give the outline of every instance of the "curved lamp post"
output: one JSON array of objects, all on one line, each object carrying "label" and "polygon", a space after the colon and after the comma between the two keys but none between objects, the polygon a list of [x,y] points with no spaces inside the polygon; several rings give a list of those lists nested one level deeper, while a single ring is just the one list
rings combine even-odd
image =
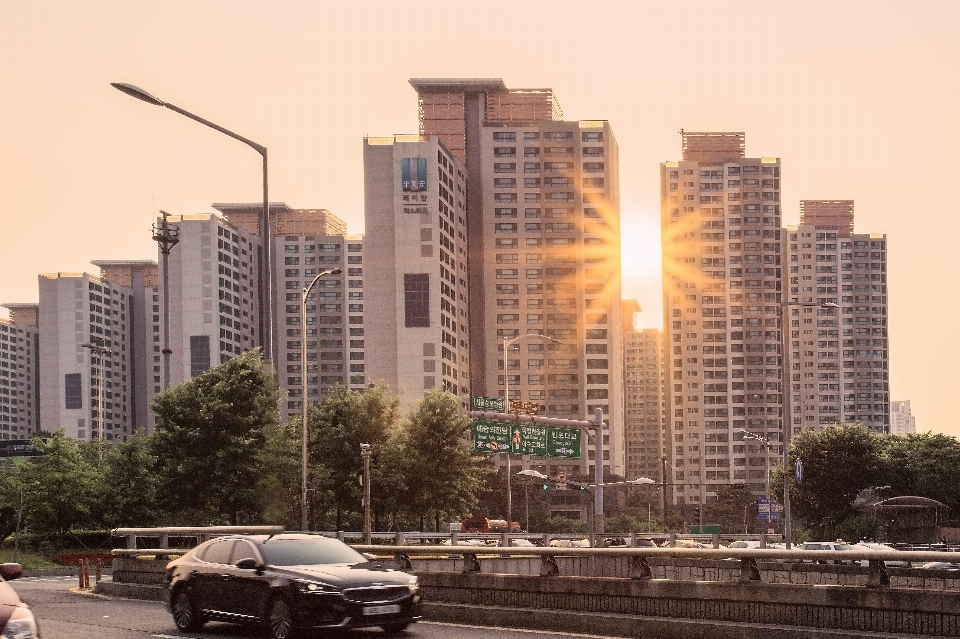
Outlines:
[{"label": "curved lamp post", "polygon": [[266,359],[272,360],[274,330],[272,320],[273,297],[272,238],[270,228],[268,194],[268,171],[267,148],[214,123],[169,103],[159,99],[140,88],[128,83],[110,83],[114,88],[130,96],[152,105],[165,107],[182,115],[216,130],[249,146],[258,152],[262,157],[262,183],[263,199],[262,210],[259,222],[259,232],[263,248],[263,259],[259,269],[260,301],[260,320],[263,333],[263,346]]},{"label": "curved lamp post", "polygon": [[307,371],[306,314],[306,306],[308,295],[317,282],[326,275],[338,275],[343,272],[341,268],[321,270],[307,286],[302,289],[301,304],[301,390],[302,394],[301,403],[302,439],[301,454],[302,458],[301,517],[301,530],[308,531],[308,505],[307,496],[308,474],[307,470],[308,426]]}]

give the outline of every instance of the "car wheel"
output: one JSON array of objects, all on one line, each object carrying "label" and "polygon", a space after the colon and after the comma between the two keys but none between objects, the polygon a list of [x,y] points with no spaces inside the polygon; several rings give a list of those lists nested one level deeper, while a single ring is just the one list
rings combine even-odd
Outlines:
[{"label": "car wheel", "polygon": [[175,594],[172,609],[173,620],[178,630],[183,631],[194,631],[200,629],[204,622],[195,607],[189,595],[185,589],[181,589]]},{"label": "car wheel", "polygon": [[290,639],[294,636],[293,629],[293,618],[292,611],[288,602],[283,597],[276,597],[270,603],[267,615],[267,626],[271,639]]},{"label": "car wheel", "polygon": [[404,632],[411,622],[398,622],[400,623],[386,624],[381,627],[385,633],[389,635],[397,635]]}]

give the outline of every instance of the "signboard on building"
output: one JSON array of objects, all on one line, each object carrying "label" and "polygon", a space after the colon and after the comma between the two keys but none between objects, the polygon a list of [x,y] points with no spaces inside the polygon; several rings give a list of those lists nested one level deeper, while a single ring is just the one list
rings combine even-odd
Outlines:
[{"label": "signboard on building", "polygon": [[401,183],[403,191],[426,191],[426,158],[401,158]]},{"label": "signboard on building", "polygon": [[24,440],[18,439],[16,440],[0,440],[0,458],[13,457],[38,456],[43,454],[34,448],[30,440]]}]

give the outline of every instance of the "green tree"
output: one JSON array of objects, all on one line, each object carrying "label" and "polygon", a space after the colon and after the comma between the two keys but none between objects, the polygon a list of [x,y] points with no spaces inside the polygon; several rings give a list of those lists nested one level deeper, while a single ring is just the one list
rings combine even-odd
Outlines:
[{"label": "green tree", "polygon": [[97,471],[81,454],[80,443],[65,436],[61,429],[46,439],[35,438],[32,445],[43,454],[16,466],[16,482],[24,492],[24,523],[35,531],[64,533],[76,527],[87,525],[91,519],[91,513],[95,507],[94,487],[96,483]]},{"label": "green tree", "polygon": [[[885,466],[881,456],[883,448],[880,436],[859,425],[841,425],[814,431],[806,431],[792,440],[789,451],[791,469],[796,459],[801,458],[804,470],[804,480],[798,485],[792,476],[786,477],[791,483],[791,504],[793,517],[804,521],[814,535],[830,537],[842,521],[851,515],[853,502],[862,489],[878,485],[885,477]],[[782,490],[782,466],[775,475],[775,490]]]},{"label": "green tree", "polygon": [[[308,447],[310,464],[319,474],[312,475],[318,490],[318,501],[326,501],[335,512],[334,523],[337,530],[344,530],[344,518],[346,514],[360,515],[362,499],[361,479],[363,466],[360,450],[360,443],[372,445],[375,456],[387,441],[389,431],[397,422],[399,399],[388,396],[385,385],[379,384],[360,391],[351,390],[339,385],[334,387],[323,402],[310,410],[308,417],[309,435]],[[315,512],[318,505],[316,501],[311,510],[313,522],[317,521],[321,513]],[[391,488],[371,483],[373,489],[380,491]],[[360,520],[357,516],[354,524],[359,528]]]},{"label": "green tree", "polygon": [[[264,428],[264,445],[261,453],[262,473],[258,483],[258,489],[261,499],[264,524],[282,525],[291,530],[298,530],[301,526],[301,496],[302,474],[301,423],[299,417],[282,424],[270,424]],[[313,469],[314,473],[311,477],[316,477],[317,469]]]},{"label": "green tree", "polygon": [[956,519],[960,514],[960,491],[956,490],[960,483],[960,442],[953,436],[929,433],[882,438],[884,446],[883,457],[886,467],[886,474],[882,483],[891,487],[885,496],[921,496],[942,502],[950,508],[949,515]]},{"label": "green tree", "polygon": [[476,494],[483,484],[483,458],[474,454],[466,439],[471,427],[471,418],[461,410],[457,396],[432,388],[423,397],[409,415],[403,426],[406,433],[406,474],[410,487],[411,508],[422,518],[433,515],[435,531],[439,531],[440,520],[446,517],[459,517],[469,513],[477,504]]},{"label": "green tree", "polygon": [[155,467],[156,459],[151,451],[150,439],[139,430],[128,440],[103,447],[103,460],[99,467],[94,492],[97,504],[94,514],[95,523],[106,528],[125,527],[147,527],[155,525],[160,521],[157,496],[158,480]]},{"label": "green tree", "polygon": [[242,354],[156,397],[152,406],[157,415],[157,426],[153,436],[152,452],[157,458],[160,506],[176,521],[184,525],[241,524],[260,520],[262,503],[257,488],[263,469],[261,454],[265,440],[264,429],[278,420],[278,388],[271,366],[263,360],[260,351],[256,349]]},{"label": "green tree", "polygon": [[756,498],[745,484],[719,485],[716,499],[708,502],[705,508],[704,516],[705,522],[720,525],[723,532],[740,532],[744,528],[745,512],[749,513],[750,507],[756,503]]}]

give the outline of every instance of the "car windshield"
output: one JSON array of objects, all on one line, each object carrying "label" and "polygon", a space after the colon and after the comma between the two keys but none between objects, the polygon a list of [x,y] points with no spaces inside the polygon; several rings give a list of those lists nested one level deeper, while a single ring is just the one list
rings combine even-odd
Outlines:
[{"label": "car windshield", "polygon": [[363,555],[338,540],[315,538],[311,539],[276,539],[270,540],[260,546],[261,551],[268,565],[281,566],[315,565],[320,564],[349,564],[364,563],[368,561]]}]

